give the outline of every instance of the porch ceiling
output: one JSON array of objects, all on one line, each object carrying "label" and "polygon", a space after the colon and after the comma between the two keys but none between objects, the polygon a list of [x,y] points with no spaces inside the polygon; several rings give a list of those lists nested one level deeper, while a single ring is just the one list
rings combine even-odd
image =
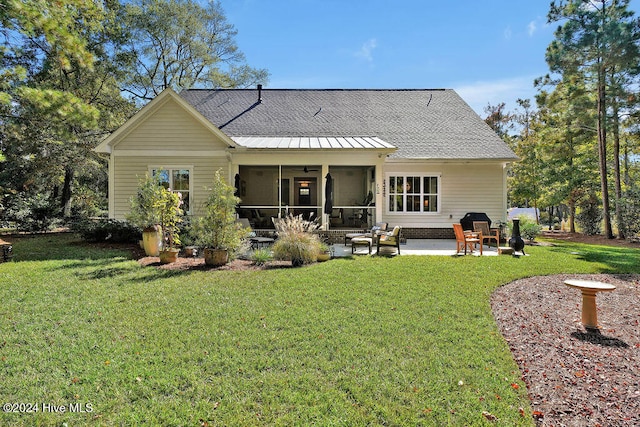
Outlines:
[{"label": "porch ceiling", "polygon": [[234,142],[243,147],[255,149],[395,149],[396,147],[388,143],[377,137],[262,137],[230,136]]}]

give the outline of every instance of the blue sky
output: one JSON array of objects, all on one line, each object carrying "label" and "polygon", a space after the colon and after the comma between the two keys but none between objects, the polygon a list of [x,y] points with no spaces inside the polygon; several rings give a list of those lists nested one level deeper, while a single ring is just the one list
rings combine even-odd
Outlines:
[{"label": "blue sky", "polygon": [[[454,88],[483,118],[485,105],[506,102],[508,109],[514,109],[516,98],[534,98],[533,80],[547,73],[545,51],[558,24],[546,25],[549,0],[252,0],[221,0],[227,18],[238,30],[236,41],[252,67],[267,69],[272,74],[267,88],[373,88]],[[638,1],[631,1],[631,6],[635,11]]]}]

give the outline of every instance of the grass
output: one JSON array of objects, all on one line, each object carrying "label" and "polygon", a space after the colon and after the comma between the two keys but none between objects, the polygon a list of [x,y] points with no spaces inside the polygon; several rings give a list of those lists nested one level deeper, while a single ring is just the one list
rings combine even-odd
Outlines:
[{"label": "grass", "polygon": [[[0,402],[37,403],[38,413],[0,413],[0,425],[270,425],[364,426],[369,425],[533,425],[526,390],[517,367],[493,319],[488,298],[497,287],[518,278],[540,274],[612,272],[631,273],[640,271],[640,250],[570,244],[553,247],[527,247],[528,257],[359,257],[322,263],[294,270],[175,272],[141,267],[121,252],[87,247],[75,243],[71,234],[21,239],[14,244],[15,262],[0,265]],[[42,404],[64,406],[66,413],[43,412]],[[483,410],[498,417],[492,424],[482,416]]]}]

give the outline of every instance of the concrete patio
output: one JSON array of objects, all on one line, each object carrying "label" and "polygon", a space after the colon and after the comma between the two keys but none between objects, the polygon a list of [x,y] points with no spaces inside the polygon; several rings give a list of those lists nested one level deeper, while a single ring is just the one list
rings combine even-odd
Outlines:
[{"label": "concrete patio", "polygon": [[[407,239],[406,243],[400,245],[400,251],[402,256],[407,255],[421,255],[452,256],[456,255],[456,239]],[[340,243],[332,245],[335,257],[352,256],[352,249],[350,244],[345,245]],[[498,256],[497,247],[490,247],[485,244],[483,248],[483,256]],[[365,246],[357,246],[354,255],[368,255],[368,248]],[[395,248],[384,248],[384,253],[395,253]],[[480,256],[479,249],[469,255]],[[375,245],[372,249],[372,254],[376,254]],[[459,256],[465,256],[462,251]]]}]

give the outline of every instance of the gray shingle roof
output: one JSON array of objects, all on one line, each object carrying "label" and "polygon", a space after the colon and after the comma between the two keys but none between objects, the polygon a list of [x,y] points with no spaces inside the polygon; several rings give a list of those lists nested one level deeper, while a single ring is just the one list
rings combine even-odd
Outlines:
[{"label": "gray shingle roof", "polygon": [[391,158],[450,159],[493,159],[516,160],[516,156],[485,122],[452,90],[357,90],[353,89],[335,90],[318,90],[262,89],[262,102],[258,103],[258,90],[252,89],[196,90],[183,91],[180,95],[205,117],[231,137],[255,136],[278,137],[377,137],[398,148]]}]

